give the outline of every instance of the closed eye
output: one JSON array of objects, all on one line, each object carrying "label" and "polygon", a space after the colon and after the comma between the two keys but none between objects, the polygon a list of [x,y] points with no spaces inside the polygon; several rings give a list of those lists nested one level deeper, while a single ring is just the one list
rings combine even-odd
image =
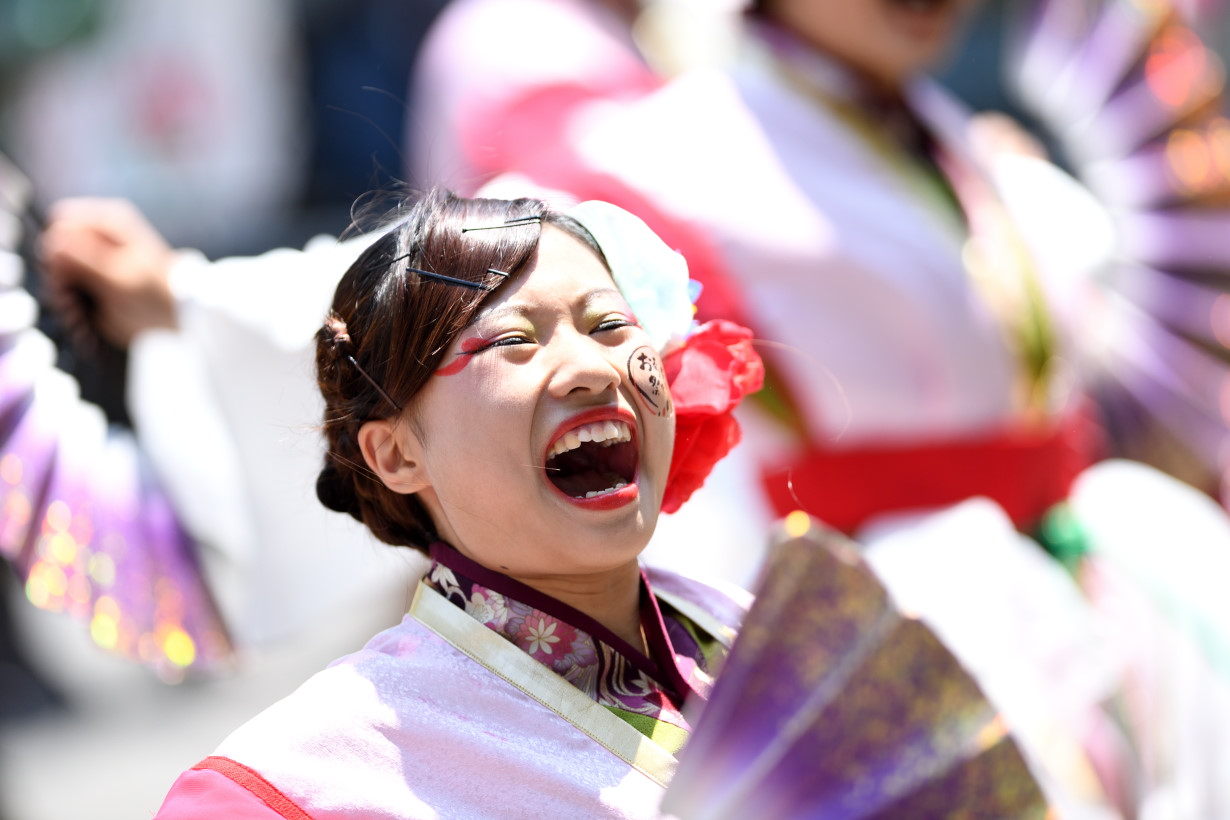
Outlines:
[{"label": "closed eye", "polygon": [[483,346],[478,352],[492,348],[505,347],[532,343],[528,338],[520,336],[512,336],[497,339]]},{"label": "closed eye", "polygon": [[594,328],[594,332],[600,332],[617,330],[622,328],[636,326],[635,322],[623,316],[617,316],[605,320],[600,323]]},{"label": "closed eye", "polygon": [[513,335],[500,337],[491,341],[487,341],[480,338],[473,338],[463,341],[459,355],[473,356],[492,348],[501,347],[507,347],[524,344],[530,344],[531,340],[526,337]]}]

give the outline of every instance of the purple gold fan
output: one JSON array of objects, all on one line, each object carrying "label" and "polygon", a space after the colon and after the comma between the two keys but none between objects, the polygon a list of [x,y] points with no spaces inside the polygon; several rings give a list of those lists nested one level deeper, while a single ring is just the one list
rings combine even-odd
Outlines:
[{"label": "purple gold fan", "polygon": [[[10,283],[0,284],[0,556],[12,562],[31,602],[45,609],[67,612],[87,623],[93,640],[102,647],[151,666],[166,680],[180,680],[187,670],[211,667],[229,658],[230,645],[201,571],[195,543],[183,532],[168,501],[142,458],[136,440],[124,431],[109,427],[100,409],[81,399],[76,380],[54,367],[54,345],[32,326],[38,310],[29,294]],[[9,189],[0,202],[13,204],[28,185],[0,155],[0,185]]]},{"label": "purple gold fan", "polygon": [[[13,399],[5,405],[3,448],[0,452],[0,553],[13,562],[20,574],[28,570],[39,515],[45,503],[47,489],[54,467],[63,412],[73,395],[71,380],[54,370],[47,370],[37,383],[0,387],[5,399]],[[23,354],[23,345],[17,345],[0,358],[0,374],[10,371],[2,366],[5,359]]]},{"label": "purple gold fan", "polygon": [[953,656],[924,624],[899,612],[868,565],[844,538],[801,517],[787,525],[802,531],[784,539],[770,555],[756,599],[697,724],[661,808],[678,818],[933,818],[947,817],[1046,818],[1048,804],[1000,715]]},{"label": "purple gold fan", "polygon": [[1207,2],[1132,2],[1128,0],[1052,0],[1027,4],[1029,24],[1021,27],[1013,72],[1024,100],[1049,126],[1079,175],[1105,208],[1116,228],[1115,257],[1096,283],[1099,294],[1081,327],[1084,359],[1092,365],[1120,454],[1151,462],[1208,491],[1224,493],[1230,457],[1230,205],[1230,123],[1225,110],[1225,66],[1195,33],[1219,4]]},{"label": "purple gold fan", "polygon": [[155,486],[132,437],[120,431],[107,431],[100,413],[89,405],[78,405],[67,413],[51,479],[44,494],[26,574],[27,598],[42,608],[67,612],[88,622],[93,640],[104,648],[152,666],[165,680],[179,680],[187,669],[212,667],[229,656],[228,642],[201,576],[194,545],[180,528],[168,503]]}]

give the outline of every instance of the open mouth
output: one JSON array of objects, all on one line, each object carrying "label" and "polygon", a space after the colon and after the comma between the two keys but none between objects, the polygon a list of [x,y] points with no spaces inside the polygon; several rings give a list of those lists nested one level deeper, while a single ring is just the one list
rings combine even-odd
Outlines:
[{"label": "open mouth", "polygon": [[556,440],[547,453],[546,473],[551,483],[565,495],[576,499],[592,498],[622,489],[634,481],[638,464],[638,455],[627,423],[620,420],[603,420],[584,424],[565,433]]}]

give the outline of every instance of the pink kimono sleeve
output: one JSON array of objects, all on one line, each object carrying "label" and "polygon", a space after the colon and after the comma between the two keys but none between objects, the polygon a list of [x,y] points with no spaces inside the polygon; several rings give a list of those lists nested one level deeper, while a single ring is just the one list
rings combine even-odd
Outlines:
[{"label": "pink kimono sleeve", "polygon": [[172,786],[154,820],[213,820],[220,817],[239,820],[312,820],[308,814],[274,786],[253,770],[228,758],[220,757],[209,757],[181,775]]}]

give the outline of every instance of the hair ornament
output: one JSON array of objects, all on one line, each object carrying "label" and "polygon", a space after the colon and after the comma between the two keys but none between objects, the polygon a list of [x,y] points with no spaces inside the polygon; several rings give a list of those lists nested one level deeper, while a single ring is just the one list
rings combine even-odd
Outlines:
[{"label": "hair ornament", "polygon": [[332,314],[326,319],[325,328],[329,333],[332,343],[335,347],[352,342],[346,324],[339,318]]},{"label": "hair ornament", "polygon": [[355,357],[347,353],[345,357],[354,367],[369,383],[397,412],[401,412],[401,407],[380,385],[373,377],[369,375],[363,367],[359,365]]},{"label": "hair ornament", "polygon": [[604,253],[616,285],[656,349],[665,354],[682,344],[694,329],[693,291],[684,257],[671,248],[642,220],[626,210],[606,202],[590,200],[578,204],[565,212],[587,229]]},{"label": "hair ornament", "polygon": [[506,279],[511,275],[507,272],[501,271],[497,269],[491,268],[487,268],[486,272],[500,276]]},{"label": "hair ornament", "polygon": [[407,270],[415,272],[421,276],[448,284],[476,290],[488,291],[493,289],[493,286],[478,282],[457,278],[420,269],[407,266]]},{"label": "hair ornament", "polygon": [[487,230],[510,227],[514,227],[536,223],[541,223],[542,218],[541,214],[510,218],[500,224],[483,226],[464,227],[460,230],[463,233],[472,231]]},{"label": "hair ornament", "polygon": [[[476,290],[491,291],[493,286],[482,283],[449,276],[413,267],[407,266],[406,270],[414,272],[420,276],[447,284]],[[382,265],[390,266],[404,259],[412,257],[416,252],[412,251],[395,257]]]},{"label": "hair ornament", "polygon": [[[343,319],[332,313],[326,320],[323,328],[328,334],[335,351],[344,345],[348,346],[354,344]],[[377,392],[392,406],[400,413],[401,408],[370,374],[360,365],[352,353],[346,352],[341,354]]]}]

